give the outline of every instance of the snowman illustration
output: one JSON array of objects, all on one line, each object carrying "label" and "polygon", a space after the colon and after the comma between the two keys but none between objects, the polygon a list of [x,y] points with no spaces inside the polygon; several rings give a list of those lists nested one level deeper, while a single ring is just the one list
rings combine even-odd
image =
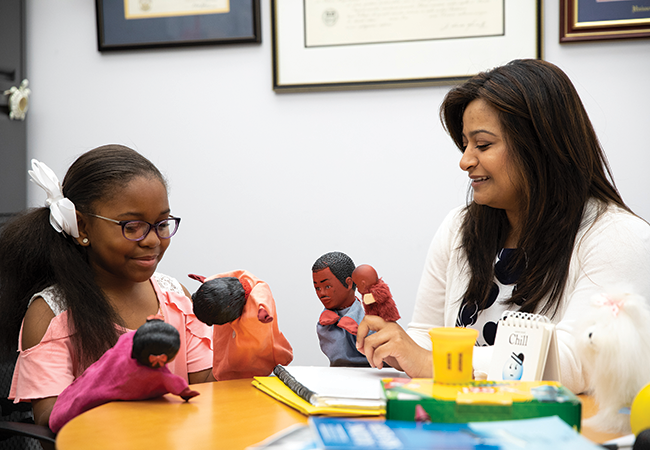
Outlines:
[{"label": "snowman illustration", "polygon": [[503,380],[507,381],[514,380],[512,381],[521,380],[523,370],[524,354],[522,353],[517,354],[513,352],[510,357],[506,362],[503,368]]}]

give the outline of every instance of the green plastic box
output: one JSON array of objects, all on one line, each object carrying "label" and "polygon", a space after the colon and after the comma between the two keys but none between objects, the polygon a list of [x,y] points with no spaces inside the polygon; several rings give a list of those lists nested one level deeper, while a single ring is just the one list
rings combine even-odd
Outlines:
[{"label": "green plastic box", "polygon": [[532,382],[508,381],[475,381],[465,384],[438,384],[429,379],[388,378],[381,381],[386,402],[386,418],[392,420],[415,421],[417,412],[418,420],[422,420],[422,411],[415,411],[418,404],[434,423],[461,423],[487,421],[525,419],[556,415],[579,432],[581,421],[581,402],[577,396],[557,382],[544,381]]}]

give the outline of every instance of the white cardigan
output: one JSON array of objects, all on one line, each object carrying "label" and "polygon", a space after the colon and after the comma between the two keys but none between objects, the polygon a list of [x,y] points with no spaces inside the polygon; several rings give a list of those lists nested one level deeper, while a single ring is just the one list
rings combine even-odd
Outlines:
[{"label": "white cardigan", "polygon": [[[573,251],[569,268],[569,275],[559,309],[553,320],[556,325],[560,358],[562,384],[577,394],[587,389],[587,380],[575,348],[574,328],[581,318],[593,296],[617,286],[624,286],[628,291],[641,295],[650,303],[650,224],[615,205],[609,205],[601,215],[597,217],[599,201],[591,200],[587,205]],[[455,326],[461,302],[469,281],[469,272],[464,251],[460,250],[461,240],[460,228],[465,212],[465,207],[459,207],[449,213],[435,235],[429,249],[418,291],[412,322],[408,325],[408,333],[422,348],[431,349],[431,342],[427,331],[432,327]],[[493,347],[474,347],[474,371],[487,373],[492,353]]]}]

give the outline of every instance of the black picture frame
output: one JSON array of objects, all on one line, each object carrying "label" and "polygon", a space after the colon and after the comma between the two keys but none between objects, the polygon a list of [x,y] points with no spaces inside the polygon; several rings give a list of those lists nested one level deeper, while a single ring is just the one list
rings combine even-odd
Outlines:
[{"label": "black picture frame", "polygon": [[213,13],[168,15],[163,17],[154,17],[126,19],[124,0],[96,0],[96,9],[98,48],[100,52],[151,48],[252,43],[261,43],[260,0],[229,0],[229,12]]},{"label": "black picture frame", "polygon": [[650,37],[650,0],[628,1],[568,0],[560,0],[560,43],[620,39],[645,38]]}]

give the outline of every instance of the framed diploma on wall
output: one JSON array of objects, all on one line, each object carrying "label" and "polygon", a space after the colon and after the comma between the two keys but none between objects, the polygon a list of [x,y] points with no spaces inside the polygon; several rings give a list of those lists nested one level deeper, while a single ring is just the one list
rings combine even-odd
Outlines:
[{"label": "framed diploma on wall", "polygon": [[260,22],[260,0],[96,0],[98,50],[103,51],[163,47],[237,43],[261,43]]},{"label": "framed diploma on wall", "polygon": [[479,72],[519,58],[541,58],[541,1],[535,0],[271,0],[273,51],[273,87],[276,92],[352,89],[447,84],[459,82]]},{"label": "framed diploma on wall", "polygon": [[643,37],[650,37],[650,0],[560,0],[560,43],[582,41],[638,38]]}]

